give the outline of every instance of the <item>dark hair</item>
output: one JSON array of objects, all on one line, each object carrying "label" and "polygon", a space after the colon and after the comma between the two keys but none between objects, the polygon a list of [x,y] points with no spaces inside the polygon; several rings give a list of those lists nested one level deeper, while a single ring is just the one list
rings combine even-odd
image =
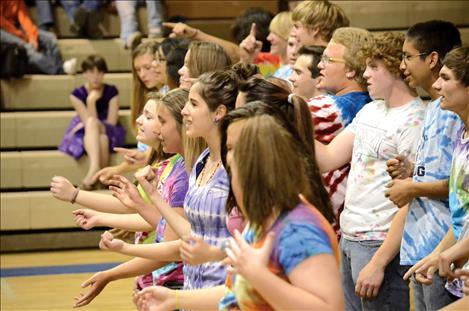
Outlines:
[{"label": "dark hair", "polygon": [[320,71],[318,67],[317,67],[320,61],[321,61],[321,57],[325,48],[321,46],[312,45],[310,46],[303,46],[299,49],[298,54],[298,56],[304,55],[311,56],[312,60],[308,67],[311,73],[311,77],[314,79],[318,77]]},{"label": "dark hair", "polygon": [[184,57],[187,52],[190,41],[186,39],[180,38],[165,38],[161,43],[161,48],[163,52],[164,56],[166,60],[166,74],[168,81],[168,85],[171,89],[178,87],[180,77],[178,71],[184,64]]},{"label": "dark hair", "polygon": [[245,38],[249,35],[252,23],[256,23],[256,39],[262,42],[262,52],[266,52],[270,51],[270,42],[266,39],[270,32],[269,29],[270,23],[273,17],[272,13],[269,12],[261,8],[249,8],[240,16],[235,20],[231,28],[231,34],[232,36],[238,44]]},{"label": "dark hair", "polygon": [[247,80],[253,76],[257,74],[260,74],[260,71],[256,64],[239,62],[233,65],[232,65],[231,69],[237,77],[239,82],[243,82]]},{"label": "dark hair", "polygon": [[[226,145],[228,127],[234,122],[244,120],[256,116],[267,115],[271,116],[286,130],[287,130],[298,143],[300,152],[299,157],[304,160],[304,165],[307,171],[306,174],[311,186],[311,195],[307,198],[313,203],[329,222],[333,223],[334,217],[331,207],[329,196],[322,182],[322,178],[317,165],[314,149],[314,145],[311,147],[303,142],[302,135],[294,124],[294,120],[292,116],[287,114],[281,107],[260,101],[253,101],[228,113],[222,121],[220,125],[221,137],[221,153],[222,161],[224,166],[230,175],[230,171],[226,161],[227,150]],[[228,215],[237,204],[233,193],[230,188],[230,192],[227,200],[226,207]]]},{"label": "dark hair", "polygon": [[199,94],[207,104],[210,111],[215,111],[220,105],[224,105],[227,109],[227,111],[234,109],[238,92],[237,76],[231,71],[219,71],[215,71],[202,74],[197,81],[197,90]]},{"label": "dark hair", "polygon": [[446,67],[452,71],[456,79],[460,81],[464,86],[469,86],[469,47],[462,47],[451,50],[444,58],[443,63]]},{"label": "dark hair", "polygon": [[[409,28],[406,34],[406,38],[413,43],[414,47],[421,53],[426,53],[437,52],[439,57],[440,63],[448,52],[454,48],[461,46],[461,41],[460,32],[453,23],[447,21],[437,20],[433,20],[425,22],[418,23]],[[422,59],[427,55],[421,55]]]},{"label": "dark hair", "polygon": [[95,68],[99,71],[105,73],[106,73],[108,69],[107,66],[106,62],[104,58],[98,55],[90,55],[84,59],[81,65],[81,68],[83,72],[88,70],[92,70]]},{"label": "dark hair", "polygon": [[279,82],[270,81],[257,77],[253,77],[245,82],[240,84],[239,91],[245,93],[246,102],[257,101],[261,101],[277,107],[282,110],[284,114],[288,117],[298,130],[304,143],[311,148],[313,148],[313,128],[311,118],[311,114],[305,100],[296,95],[290,95],[290,91],[288,88],[282,87],[280,83],[284,80],[276,78]]}]

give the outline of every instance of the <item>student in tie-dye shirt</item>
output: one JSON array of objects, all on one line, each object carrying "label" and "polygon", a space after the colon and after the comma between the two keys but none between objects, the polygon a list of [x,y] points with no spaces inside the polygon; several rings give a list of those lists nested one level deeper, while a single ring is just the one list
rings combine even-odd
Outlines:
[{"label": "student in tie-dye shirt", "polygon": [[[347,183],[344,210],[340,217],[342,236],[340,243],[341,255],[342,282],[344,289],[347,309],[354,310],[391,309],[400,310],[409,309],[408,285],[402,280],[403,272],[399,264],[399,246],[406,210],[400,210],[384,196],[385,188],[390,179],[386,171],[386,161],[402,153],[411,156],[415,154],[424,114],[424,107],[422,102],[407,85],[401,77],[399,66],[402,54],[401,48],[405,35],[395,32],[387,32],[376,36],[367,44],[356,57],[365,57],[367,66],[363,76],[367,81],[369,94],[375,100],[362,108],[349,126],[340,133],[326,146],[316,140],[316,154],[320,169],[325,171],[337,168],[351,160],[351,167]],[[330,43],[325,52],[330,57],[340,48]],[[344,65],[331,63],[326,66]]]},{"label": "student in tie-dye shirt", "polygon": [[[403,46],[404,55],[400,68],[411,87],[421,87],[430,95],[431,99],[427,106],[425,119],[420,137],[412,176],[412,164],[415,158],[406,158],[400,155],[388,163],[390,174],[394,179],[387,193],[390,199],[399,207],[409,204],[409,209],[405,223],[400,252],[401,257],[400,262],[403,266],[412,266],[430,253],[444,237],[450,225],[451,221],[448,199],[448,182],[456,134],[462,123],[458,115],[451,111],[443,110],[440,106],[440,96],[436,90],[432,89],[432,85],[438,78],[438,73],[442,66],[441,62],[444,57],[452,48],[461,44],[459,31],[452,23],[443,21],[429,21],[416,24],[408,30]],[[412,277],[412,284],[416,310],[439,309],[453,301],[454,297],[444,289],[445,279],[435,275],[434,280],[431,286],[423,286]],[[402,162],[404,170],[399,169]]]},{"label": "student in tie-dye shirt", "polygon": [[[465,239],[469,238],[468,231],[463,235],[461,233],[463,226],[469,222],[469,118],[469,47],[455,49],[448,53],[443,61],[443,66],[439,74],[439,78],[433,85],[434,89],[441,95],[441,108],[455,112],[462,119],[464,126],[459,129],[456,141],[451,168],[451,173],[449,181],[449,207],[451,214],[451,225],[446,236],[431,253],[411,268],[406,275],[407,278],[414,274],[417,281],[425,285],[429,285],[433,283],[434,274],[438,269],[438,260],[441,253],[456,243],[457,239]],[[459,294],[453,290],[453,294]],[[469,273],[464,273],[469,277]]]}]

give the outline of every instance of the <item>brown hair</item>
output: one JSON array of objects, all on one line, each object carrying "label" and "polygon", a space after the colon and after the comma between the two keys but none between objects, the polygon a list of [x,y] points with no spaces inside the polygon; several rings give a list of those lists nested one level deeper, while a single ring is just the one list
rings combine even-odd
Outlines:
[{"label": "brown hair", "polygon": [[236,164],[240,186],[243,190],[243,195],[244,215],[254,227],[258,228],[263,232],[266,228],[266,220],[273,215],[277,215],[286,210],[292,210],[300,201],[297,194],[301,193],[311,200],[316,199],[313,195],[307,172],[306,162],[301,155],[301,143],[296,139],[270,115],[260,115],[245,120],[239,138],[234,147],[233,154],[233,160]]},{"label": "brown hair", "polygon": [[[304,160],[305,171],[310,185],[312,194],[309,198],[316,206],[324,216],[327,219],[332,223],[334,218],[331,207],[329,196],[322,183],[322,177],[319,171],[315,155],[314,147],[311,143],[305,144],[301,137],[300,129],[296,128],[294,124],[293,116],[286,114],[283,108],[276,105],[269,104],[259,101],[253,101],[227,114],[220,124],[221,138],[221,153],[223,163],[229,174],[230,172],[226,162],[227,148],[226,149],[227,131],[228,127],[235,122],[245,120],[256,116],[265,115],[273,117],[282,127],[288,131],[296,141],[300,143],[300,152],[294,156]],[[227,201],[226,207],[228,215],[237,204],[230,188],[230,192]]]},{"label": "brown hair", "polygon": [[359,53],[360,57],[364,59],[370,59],[379,60],[383,62],[387,70],[395,76],[399,78],[402,77],[402,71],[399,69],[403,54],[402,48],[405,38],[405,34],[398,32],[385,32],[373,36],[373,40],[370,40],[367,44],[363,46]]},{"label": "brown hair", "polygon": [[94,68],[103,73],[107,73],[108,69],[106,62],[104,58],[98,55],[89,55],[89,56],[85,58],[81,64],[82,71],[92,70]]},{"label": "brown hair", "polygon": [[201,75],[195,85],[196,89],[199,94],[207,104],[210,111],[215,111],[220,105],[224,105],[227,109],[227,111],[234,109],[238,91],[238,83],[236,75],[232,71],[226,70],[228,71],[219,71],[209,72]]},{"label": "brown hair", "polygon": [[307,56],[311,56],[312,60],[310,64],[308,66],[309,71],[310,69],[311,76],[314,80],[316,78],[320,75],[320,71],[318,67],[317,67],[320,61],[321,61],[321,57],[325,49],[324,47],[315,45],[308,45],[306,46],[302,46],[298,51],[298,56],[304,55]]},{"label": "brown hair", "polygon": [[170,111],[176,122],[177,130],[180,135],[181,135],[182,139],[184,154],[184,158],[186,169],[189,173],[191,170],[193,165],[196,161],[201,152],[207,147],[205,141],[201,138],[191,138],[187,137],[184,124],[183,126],[183,118],[181,112],[185,105],[188,99],[188,90],[178,88],[168,92],[167,94],[162,97],[161,101],[161,105],[166,107]]},{"label": "brown hair", "polygon": [[331,40],[335,43],[343,45],[346,48],[343,57],[345,61],[345,65],[350,69],[355,71],[355,81],[361,85],[366,86],[366,79],[363,78],[363,74],[366,68],[366,61],[363,57],[359,57],[359,51],[369,42],[373,40],[373,38],[370,32],[364,29],[352,27],[345,27],[337,29],[334,33]]},{"label": "brown hair", "polygon": [[132,84],[132,95],[130,109],[131,107],[131,117],[132,123],[135,129],[136,123],[136,119],[140,114],[143,108],[144,104],[144,95],[148,90],[138,76],[133,63],[135,59],[140,56],[148,54],[153,57],[157,51],[159,46],[159,43],[155,41],[150,41],[142,43],[135,48],[132,52],[132,77],[133,75]]},{"label": "brown hair", "polygon": [[189,50],[190,52],[187,66],[191,78],[198,78],[202,74],[210,71],[226,69],[225,68],[231,66],[231,60],[222,47],[215,43],[198,41],[193,41],[189,46]]},{"label": "brown hair", "polygon": [[337,28],[349,26],[349,21],[343,10],[339,6],[328,1],[303,1],[292,11],[292,18],[293,22],[299,21],[305,26],[310,29],[319,28],[320,34],[323,40],[329,42],[333,33]]},{"label": "brown hair", "polygon": [[450,69],[454,74],[457,80],[458,80],[465,86],[469,86],[469,47],[462,47],[451,50],[449,53],[447,53],[443,61],[443,65]]}]

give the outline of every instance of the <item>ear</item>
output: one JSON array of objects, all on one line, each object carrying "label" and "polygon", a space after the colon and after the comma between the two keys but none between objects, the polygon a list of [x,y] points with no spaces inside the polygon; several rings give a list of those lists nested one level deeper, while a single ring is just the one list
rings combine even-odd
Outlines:
[{"label": "ear", "polygon": [[309,29],[309,31],[312,37],[316,38],[317,37],[320,35],[320,29],[319,27],[315,27],[311,29]]},{"label": "ear", "polygon": [[224,105],[219,105],[216,109],[214,113],[215,117],[215,122],[217,122],[221,120],[227,113],[227,107]]},{"label": "ear", "polygon": [[346,78],[350,80],[350,79],[354,79],[356,76],[356,71],[354,70],[347,70],[346,73]]},{"label": "ear", "polygon": [[430,69],[432,70],[439,67],[440,59],[439,54],[437,52],[433,51],[428,56]]}]

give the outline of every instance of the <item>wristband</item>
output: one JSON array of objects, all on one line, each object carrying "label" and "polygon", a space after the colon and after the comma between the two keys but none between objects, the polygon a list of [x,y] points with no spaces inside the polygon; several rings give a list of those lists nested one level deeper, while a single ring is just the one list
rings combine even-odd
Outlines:
[{"label": "wristband", "polygon": [[70,201],[70,203],[74,204],[78,195],[78,194],[80,190],[79,186],[78,188],[77,186],[74,190],[72,197]]},{"label": "wristband", "polygon": [[175,309],[178,310],[180,309],[179,304],[179,290],[175,290]]}]

